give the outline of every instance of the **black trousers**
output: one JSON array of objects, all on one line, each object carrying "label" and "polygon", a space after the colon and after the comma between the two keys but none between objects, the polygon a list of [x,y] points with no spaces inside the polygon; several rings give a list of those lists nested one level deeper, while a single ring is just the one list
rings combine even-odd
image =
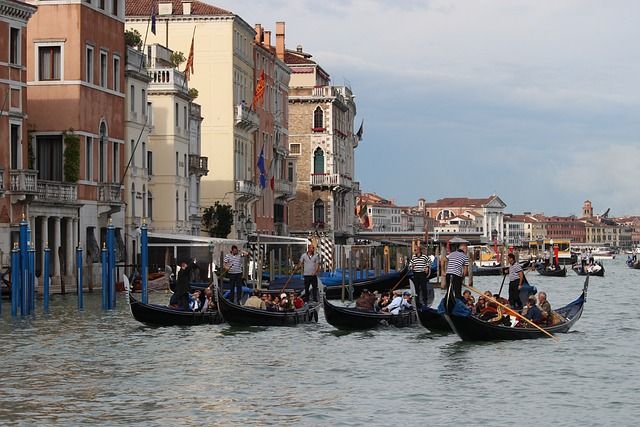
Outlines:
[{"label": "black trousers", "polygon": [[509,282],[509,303],[512,308],[517,309],[521,309],[522,305],[520,299],[519,290],[518,288],[520,280],[518,279]]},{"label": "black trousers", "polygon": [[448,310],[452,309],[455,305],[455,299],[463,299],[462,295],[462,291],[463,277],[451,273],[447,273],[445,278],[446,282],[448,299],[447,297],[447,308]]},{"label": "black trousers", "polygon": [[230,282],[230,289],[229,300],[233,302],[237,302],[239,305],[242,301],[243,292],[242,289],[242,273],[229,273],[228,275]]},{"label": "black trousers", "polygon": [[312,287],[313,291],[313,300],[317,302],[318,300],[318,281],[316,275],[306,275],[302,277],[304,277],[304,281],[305,293],[304,300],[310,301],[309,295],[310,287]]},{"label": "black trousers", "polygon": [[413,271],[413,281],[416,288],[415,290],[418,296],[418,299],[421,304],[428,306],[432,303],[434,298],[434,293],[433,288],[434,287],[430,286],[427,273],[423,271],[419,272]]}]

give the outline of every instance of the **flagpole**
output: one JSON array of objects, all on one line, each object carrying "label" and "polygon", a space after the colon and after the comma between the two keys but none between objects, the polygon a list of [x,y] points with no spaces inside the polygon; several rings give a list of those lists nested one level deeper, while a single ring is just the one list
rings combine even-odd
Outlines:
[{"label": "flagpole", "polygon": [[[190,51],[186,66],[184,71],[183,72],[185,75],[185,80],[183,81],[182,90],[184,90],[188,80],[191,74],[191,72],[189,72],[189,77],[187,77],[187,72],[189,68],[193,69],[193,58],[195,55],[194,51],[195,47],[194,42],[196,27],[195,23],[194,26],[192,34],[192,41],[190,47]],[[191,58],[191,62],[189,62],[189,58]]]}]

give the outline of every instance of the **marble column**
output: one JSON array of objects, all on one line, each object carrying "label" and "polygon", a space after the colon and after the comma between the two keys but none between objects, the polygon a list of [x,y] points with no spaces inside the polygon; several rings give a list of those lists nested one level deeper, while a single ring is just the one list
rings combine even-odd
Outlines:
[{"label": "marble column", "polygon": [[59,278],[61,274],[60,267],[60,263],[59,248],[61,245],[61,221],[60,217],[54,217],[54,233],[53,242],[50,242],[51,253],[53,261],[53,277]]},{"label": "marble column", "polygon": [[75,261],[74,250],[75,248],[73,238],[73,219],[69,217],[65,218],[66,227],[65,246],[66,248],[65,253],[65,257],[66,261],[65,263],[67,276],[73,276],[75,273],[74,269]]}]

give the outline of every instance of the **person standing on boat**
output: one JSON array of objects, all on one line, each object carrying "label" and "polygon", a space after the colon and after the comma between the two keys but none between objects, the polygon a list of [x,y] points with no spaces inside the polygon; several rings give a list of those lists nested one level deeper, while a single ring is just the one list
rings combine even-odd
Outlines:
[{"label": "person standing on boat", "polygon": [[229,300],[240,305],[242,298],[242,255],[239,253],[237,245],[232,245],[230,253],[225,255],[223,262],[223,266],[227,272],[230,282],[230,291]]},{"label": "person standing on boat", "polygon": [[550,261],[550,254],[548,250],[545,250],[544,253],[544,263],[545,269],[546,271],[549,267]]},{"label": "person standing on boat", "polygon": [[191,263],[189,264],[183,260],[180,264],[180,270],[178,273],[176,284],[175,291],[170,300],[170,305],[175,306],[180,309],[185,310],[189,309],[190,296],[189,291],[190,291]]},{"label": "person standing on boat", "polygon": [[416,245],[414,252],[409,264],[410,269],[413,274],[413,281],[415,285],[418,296],[418,301],[426,306],[430,306],[434,298],[434,293],[433,286],[429,283],[430,267],[430,263],[428,257],[422,253],[422,249],[420,246]]},{"label": "person standing on boat", "polygon": [[503,274],[509,274],[509,303],[512,308],[517,309],[522,308],[522,302],[519,294],[524,284],[524,273],[520,264],[516,262],[514,253],[508,253],[508,260],[509,266],[503,270]]},{"label": "person standing on boat", "polygon": [[462,239],[455,238],[450,241],[452,243],[459,243],[457,250],[446,256],[447,261],[446,270],[446,282],[448,301],[452,303],[451,307],[455,304],[455,300],[453,298],[463,300],[462,291],[463,278],[468,275],[469,263],[469,259],[466,253],[467,246],[467,242]]},{"label": "person standing on boat", "polygon": [[318,284],[317,275],[320,270],[321,263],[319,255],[315,254],[315,249],[313,245],[310,245],[306,253],[302,254],[298,266],[303,268],[303,273],[305,293],[303,299],[308,302],[310,301],[310,286],[313,290],[313,297],[314,301],[318,302]]}]

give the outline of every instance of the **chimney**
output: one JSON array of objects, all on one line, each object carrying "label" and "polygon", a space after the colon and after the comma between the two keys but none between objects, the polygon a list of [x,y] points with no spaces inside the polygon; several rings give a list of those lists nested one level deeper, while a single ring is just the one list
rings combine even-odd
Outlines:
[{"label": "chimney", "polygon": [[303,46],[301,45],[297,45],[296,50],[297,53],[303,53]]},{"label": "chimney", "polygon": [[279,60],[284,61],[285,53],[285,22],[276,22],[276,54]]},{"label": "chimney", "polygon": [[255,26],[254,28],[256,33],[255,38],[255,43],[258,44],[262,44],[263,40],[263,29],[261,24],[255,24]]},{"label": "chimney", "polygon": [[190,0],[188,1],[183,1],[182,3],[183,11],[183,15],[190,15],[191,13],[191,9],[192,3]]},{"label": "chimney", "polygon": [[265,31],[264,34],[264,38],[266,47],[269,48],[271,47],[271,31]]},{"label": "chimney", "polygon": [[168,0],[170,1],[160,1],[158,4],[158,14],[161,15],[172,15],[173,11],[173,5],[172,1]]}]

